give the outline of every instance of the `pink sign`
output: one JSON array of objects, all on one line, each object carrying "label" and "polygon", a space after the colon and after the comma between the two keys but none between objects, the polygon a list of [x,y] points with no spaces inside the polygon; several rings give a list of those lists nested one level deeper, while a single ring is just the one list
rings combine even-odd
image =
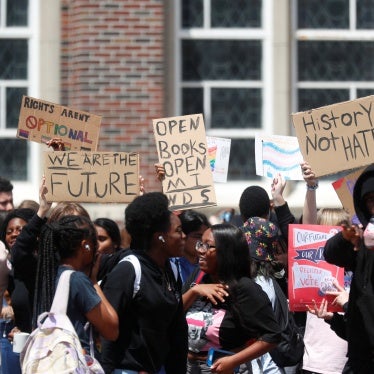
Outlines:
[{"label": "pink sign", "polygon": [[307,305],[313,307],[314,301],[319,305],[324,297],[329,301],[328,308],[329,311],[341,311],[341,308],[330,304],[336,297],[325,294],[328,291],[335,291],[333,284],[334,278],[342,285],[344,285],[344,269],[326,262],[323,256],[324,245],[327,240],[341,230],[341,226],[330,226],[293,224],[289,226],[288,270],[288,293],[290,308],[291,311],[308,311]]}]

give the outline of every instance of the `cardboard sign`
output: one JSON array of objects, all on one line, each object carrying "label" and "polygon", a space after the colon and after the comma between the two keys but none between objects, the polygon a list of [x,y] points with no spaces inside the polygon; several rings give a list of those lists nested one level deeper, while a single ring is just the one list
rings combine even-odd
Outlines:
[{"label": "cardboard sign", "polygon": [[299,147],[297,137],[273,135],[264,135],[256,134],[255,139],[256,174],[264,177],[273,178],[279,173],[287,180],[303,180],[300,164],[303,160]]},{"label": "cardboard sign", "polygon": [[326,291],[336,291],[332,280],[337,279],[340,285],[344,285],[344,269],[326,262],[323,256],[324,245],[327,240],[342,229],[338,226],[307,225],[292,224],[289,227],[288,269],[288,293],[290,308],[291,311],[307,311],[307,305],[313,308],[313,299],[319,306],[323,298],[328,299],[328,311],[341,311],[340,307],[330,305],[335,296],[325,295]]},{"label": "cardboard sign", "polygon": [[153,127],[159,159],[165,170],[165,178],[163,182],[163,192],[168,196],[170,209],[175,210],[212,206],[216,206],[216,199],[212,173],[210,165],[203,118],[202,114],[195,114],[185,116],[156,119],[153,120]]},{"label": "cardboard sign", "polygon": [[207,136],[206,138],[208,147],[208,153],[211,170],[213,174],[213,178],[214,182],[218,182],[223,183],[227,182],[227,178],[229,161],[231,144],[231,139],[212,137]]},{"label": "cardboard sign", "polygon": [[65,146],[65,150],[94,151],[97,149],[101,122],[101,117],[93,114],[68,108],[60,105],[26,96],[23,96],[20,112],[17,134],[18,138],[34,141],[40,143],[46,143],[53,138],[61,138]]},{"label": "cardboard sign", "polygon": [[54,202],[65,201],[107,203],[111,202],[122,203],[130,203],[139,193],[139,155],[136,153],[114,152],[68,152],[56,151],[54,152],[44,152],[44,171],[48,193],[46,197],[49,202]]},{"label": "cardboard sign", "polygon": [[359,223],[355,212],[353,200],[353,192],[354,186],[358,178],[366,168],[361,168],[343,177],[332,183],[332,185],[340,200],[344,209],[347,211],[350,216],[353,223]]},{"label": "cardboard sign", "polygon": [[373,106],[374,96],[368,96],[356,100],[343,102],[303,112],[292,114],[293,123],[299,143],[301,152],[304,158],[311,166],[317,177],[352,169],[371,164],[374,158],[374,104]]}]

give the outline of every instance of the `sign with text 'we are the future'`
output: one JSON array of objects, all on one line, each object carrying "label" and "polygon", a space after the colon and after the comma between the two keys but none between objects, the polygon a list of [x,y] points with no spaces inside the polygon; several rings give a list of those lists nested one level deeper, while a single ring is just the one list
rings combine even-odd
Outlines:
[{"label": "sign with text 'we are the future'", "polygon": [[163,182],[163,192],[168,196],[170,209],[175,210],[212,206],[216,206],[216,198],[206,139],[205,128],[202,114],[194,114],[185,116],[162,118],[153,120],[153,127],[159,161],[164,166],[165,172],[165,178]]},{"label": "sign with text 'we are the future'", "polygon": [[139,193],[139,155],[136,153],[114,152],[68,152],[58,151],[56,152],[44,152],[44,171],[48,192],[46,196],[47,201],[53,202],[66,201],[98,203],[130,203]]},{"label": "sign with text 'we are the future'", "polygon": [[33,141],[40,143],[46,143],[53,138],[61,138],[64,144],[65,150],[89,151],[93,151],[97,150],[101,121],[101,116],[78,110],[73,109],[46,101],[27,96],[23,96],[20,111],[17,134],[17,138]]},{"label": "sign with text 'we are the future'", "polygon": [[356,100],[343,102],[314,109],[308,111],[291,114],[296,133],[299,142],[300,150],[305,160],[308,161],[317,177],[337,173],[343,171],[352,169],[371,164],[374,159],[374,96],[367,96]]}]

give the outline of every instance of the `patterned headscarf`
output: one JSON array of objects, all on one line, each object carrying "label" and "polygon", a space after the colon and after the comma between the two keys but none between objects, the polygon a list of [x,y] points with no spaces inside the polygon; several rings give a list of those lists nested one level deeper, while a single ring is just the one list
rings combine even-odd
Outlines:
[{"label": "patterned headscarf", "polygon": [[241,229],[242,229],[245,235],[249,248],[250,256],[254,259],[262,261],[274,261],[275,259],[274,255],[276,251],[279,241],[279,230],[277,226],[273,223],[268,220],[258,217],[250,217],[244,224]]}]

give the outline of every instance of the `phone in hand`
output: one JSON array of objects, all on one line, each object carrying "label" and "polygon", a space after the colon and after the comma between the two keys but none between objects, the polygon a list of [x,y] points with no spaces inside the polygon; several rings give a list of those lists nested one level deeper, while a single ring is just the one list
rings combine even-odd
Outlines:
[{"label": "phone in hand", "polygon": [[[233,355],[236,353],[234,352],[228,351],[220,349],[214,348],[210,348],[208,352],[206,363],[210,368],[216,360],[220,358],[225,357],[229,355]],[[234,369],[234,373],[238,373],[239,371],[239,367],[238,367]]]}]

